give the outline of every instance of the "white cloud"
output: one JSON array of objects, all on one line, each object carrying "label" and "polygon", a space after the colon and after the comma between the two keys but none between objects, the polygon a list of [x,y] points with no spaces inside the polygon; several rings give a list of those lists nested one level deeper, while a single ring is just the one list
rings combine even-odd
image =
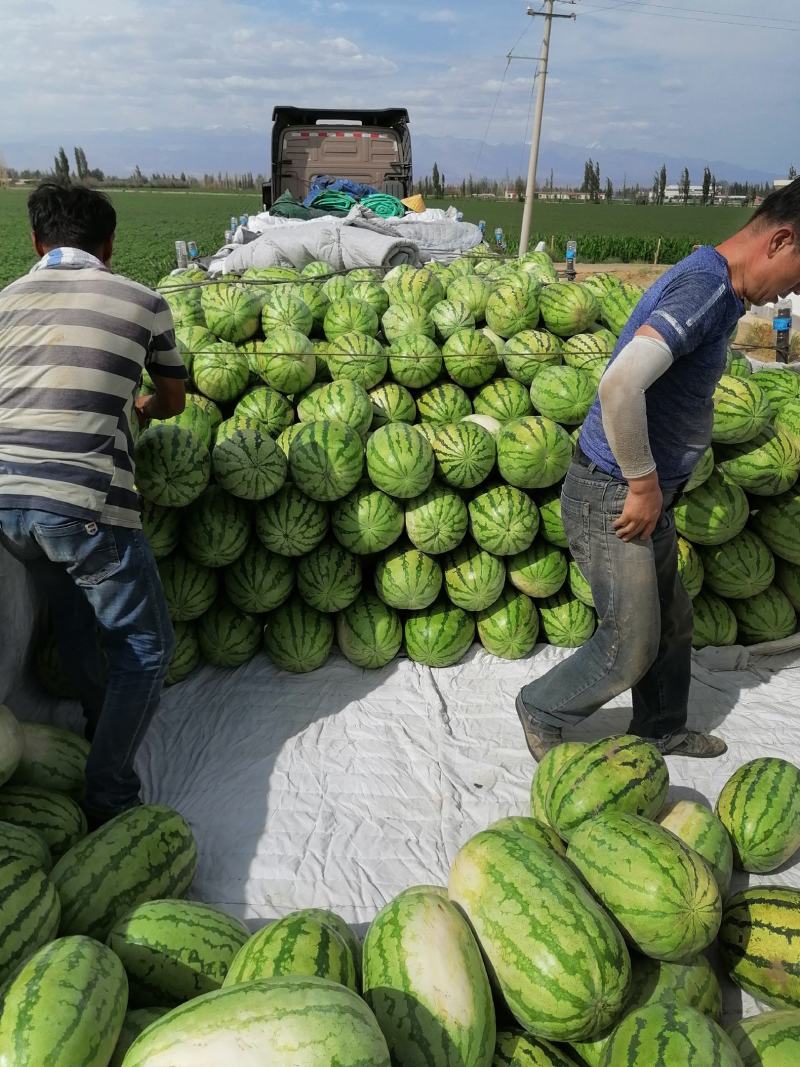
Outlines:
[{"label": "white cloud", "polygon": [[454,24],[459,21],[459,17],[457,13],[450,9],[439,9],[432,11],[423,11],[418,14],[418,20],[425,23],[438,24]]}]

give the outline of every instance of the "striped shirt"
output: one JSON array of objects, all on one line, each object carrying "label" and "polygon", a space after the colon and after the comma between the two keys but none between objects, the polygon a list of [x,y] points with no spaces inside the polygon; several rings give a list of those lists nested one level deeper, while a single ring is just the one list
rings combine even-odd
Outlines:
[{"label": "striped shirt", "polygon": [[172,313],[162,296],[139,284],[109,271],[99,260],[79,250],[54,249],[29,274],[0,291],[0,508],[36,509],[117,526],[140,528],[141,522],[134,480],[132,432],[133,402],[145,366],[152,375],[184,379],[188,375],[176,347]]}]

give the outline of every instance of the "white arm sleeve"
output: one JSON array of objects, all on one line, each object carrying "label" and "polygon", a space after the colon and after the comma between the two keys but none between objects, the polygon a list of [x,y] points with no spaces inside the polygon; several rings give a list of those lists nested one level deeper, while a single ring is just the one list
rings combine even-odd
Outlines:
[{"label": "white arm sleeve", "polygon": [[646,476],[656,469],[649,442],[645,393],[648,388],[672,366],[673,358],[670,348],[663,340],[637,335],[620,353],[603,376],[598,390],[604,431],[624,478],[628,480]]}]

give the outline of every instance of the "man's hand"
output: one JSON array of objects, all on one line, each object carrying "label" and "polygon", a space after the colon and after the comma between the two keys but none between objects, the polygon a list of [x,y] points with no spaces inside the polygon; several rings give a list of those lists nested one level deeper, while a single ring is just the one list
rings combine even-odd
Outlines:
[{"label": "man's hand", "polygon": [[153,398],[151,394],[136,396],[135,405],[135,411],[140,427],[144,427],[152,417],[151,410]]},{"label": "man's hand", "polygon": [[650,537],[661,515],[663,504],[663,498],[656,471],[644,477],[628,480],[629,490],[622,513],[613,525],[618,537],[627,542],[635,538],[645,539]]}]

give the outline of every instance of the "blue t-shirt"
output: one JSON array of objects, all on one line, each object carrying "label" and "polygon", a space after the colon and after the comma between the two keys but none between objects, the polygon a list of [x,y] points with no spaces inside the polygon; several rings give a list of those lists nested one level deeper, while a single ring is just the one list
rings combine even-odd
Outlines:
[{"label": "blue t-shirt", "polygon": [[[668,271],[641,298],[622,333],[612,356],[612,362],[645,324],[658,331],[672,351],[673,365],[645,392],[650,446],[663,489],[674,489],[686,481],[711,441],[713,414],[712,396],[723,372],[730,337],[745,308],[732,288],[725,259],[714,248],[703,246]],[[597,398],[583,425],[580,440],[581,451],[602,470],[622,480],[623,476],[607,440],[602,422],[600,402]]]}]

